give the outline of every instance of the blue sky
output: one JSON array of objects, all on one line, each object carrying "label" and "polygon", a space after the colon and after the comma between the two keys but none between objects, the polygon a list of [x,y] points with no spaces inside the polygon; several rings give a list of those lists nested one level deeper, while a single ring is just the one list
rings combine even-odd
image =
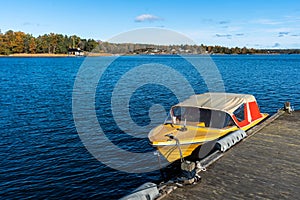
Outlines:
[{"label": "blue sky", "polygon": [[231,47],[240,46],[238,47],[271,48],[300,48],[300,2],[297,0],[288,0],[260,1],[256,0],[248,1],[221,1],[216,0],[204,1],[188,0],[184,1],[174,0],[160,0],[154,1],[144,0],[92,1],[89,0],[83,1],[72,0],[74,1],[52,0],[45,1],[29,0],[24,1],[18,0],[13,1],[1,1],[0,24],[1,31],[4,32],[11,29],[15,31],[23,31],[27,33],[31,33],[35,36],[51,32],[71,35],[75,34],[83,38],[90,38],[103,40],[107,40],[112,37],[123,32],[139,28],[150,27],[159,27],[172,30],[177,31],[189,37],[198,44],[213,45],[219,45]]}]

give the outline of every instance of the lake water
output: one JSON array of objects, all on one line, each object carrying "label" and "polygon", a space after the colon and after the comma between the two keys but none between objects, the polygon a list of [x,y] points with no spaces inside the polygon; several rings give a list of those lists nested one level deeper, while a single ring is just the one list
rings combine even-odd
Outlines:
[{"label": "lake water", "polygon": [[[153,149],[148,143],[147,134],[152,127],[161,122],[166,115],[166,110],[182,99],[190,95],[190,86],[196,94],[211,91],[221,91],[252,94],[256,97],[262,112],[273,114],[281,107],[285,101],[290,101],[294,109],[300,109],[300,55],[234,55],[222,56],[216,55],[212,58],[218,70],[208,74],[208,68],[202,68],[200,73],[186,60],[195,58],[191,56],[185,59],[179,56],[128,56],[116,58],[111,64],[111,58],[93,58],[88,62],[84,62],[86,58],[0,58],[0,190],[0,199],[29,199],[33,198],[66,199],[118,199],[143,183],[149,181],[157,182],[161,179],[159,170],[151,171],[153,163],[146,159],[142,160],[144,173],[134,173],[139,167],[132,167],[126,172],[111,168],[94,158],[85,147],[77,132],[72,107],[72,98],[81,92],[73,89],[77,74],[82,64],[91,65],[89,75],[92,81],[94,75],[100,74],[95,91],[95,105],[97,119],[104,133],[113,145],[130,152],[137,153],[152,153]],[[133,165],[142,161],[116,156],[110,146],[101,146],[104,156],[110,158],[110,164],[117,163],[120,168]],[[80,96],[78,102],[85,103],[85,98]],[[121,100],[127,100],[127,107]],[[90,83],[88,77],[84,83]]]}]

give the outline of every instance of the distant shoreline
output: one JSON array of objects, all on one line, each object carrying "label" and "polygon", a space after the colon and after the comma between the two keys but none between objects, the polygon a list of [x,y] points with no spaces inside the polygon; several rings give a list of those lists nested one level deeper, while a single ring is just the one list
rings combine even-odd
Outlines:
[{"label": "distant shoreline", "polygon": [[[19,53],[15,53],[17,54],[4,55],[0,55],[0,57],[85,57],[83,56],[77,56],[69,54],[64,54],[42,53],[35,54]],[[113,54],[105,53],[89,53],[86,55],[84,55],[88,57],[92,57],[109,56],[114,56]]]},{"label": "distant shoreline", "polygon": [[0,55],[0,58],[3,57],[7,58],[10,57],[37,58],[41,58],[45,57],[54,58],[74,57],[96,57],[115,56],[123,56],[121,55],[128,56],[143,56],[150,55],[148,56],[159,55],[165,56],[176,55],[188,55],[192,56],[199,55],[199,56],[204,55],[214,56],[215,55],[222,55],[226,56],[235,55],[277,55],[297,55],[295,54],[282,54],[276,53],[266,54],[262,53],[246,54],[221,54],[217,53],[213,54],[121,54],[101,53],[87,53],[86,55],[82,56],[77,56],[69,54],[55,54],[43,53],[33,54],[19,53],[15,53],[17,54],[4,55]]},{"label": "distant shoreline", "polygon": [[50,54],[46,53],[32,54],[20,53],[16,53],[18,54],[2,55],[0,56],[3,57],[67,57],[72,56],[74,55],[62,54]]},{"label": "distant shoreline", "polygon": [[20,31],[15,31],[9,30],[3,34],[0,30],[0,39],[1,43],[0,48],[0,56],[11,57],[66,57],[89,56],[108,56],[131,55],[212,55],[235,55],[246,54],[253,55],[260,54],[300,54],[300,48],[296,49],[256,49],[248,47],[226,47],[218,45],[190,44],[168,44],[164,45],[154,44],[128,43],[113,43],[91,39],[84,39],[74,35],[70,36],[54,33],[45,34],[41,36],[35,37],[31,34]]}]

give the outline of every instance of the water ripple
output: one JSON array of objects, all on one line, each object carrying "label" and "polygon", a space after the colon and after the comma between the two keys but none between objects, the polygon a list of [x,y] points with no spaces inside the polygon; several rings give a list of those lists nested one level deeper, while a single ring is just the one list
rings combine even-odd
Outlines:
[{"label": "water ripple", "polygon": [[[141,174],[129,174],[111,169],[102,164],[90,155],[79,138],[73,121],[72,108],[72,93],[75,76],[84,58],[0,58],[0,105],[1,109],[0,128],[0,199],[40,199],[44,198],[53,199],[61,198],[82,199],[118,199],[146,181],[158,181],[160,177],[158,171]],[[254,94],[256,97],[263,112],[274,113],[281,107],[285,101],[290,101],[295,109],[300,109],[300,55],[282,55],[270,56],[238,55],[236,56],[216,56],[212,57],[219,69],[227,92]],[[106,89],[111,89],[112,83],[133,65],[135,66],[141,63],[157,62],[172,66],[176,70],[188,77],[198,93],[205,92],[207,88],[202,79],[196,79],[191,68],[185,72],[186,63],[175,56],[142,56],[138,57],[123,57],[122,66],[111,67],[108,82],[102,82]],[[167,89],[161,90],[154,85],[149,85],[136,91],[130,102],[132,114],[135,122],[142,126],[149,124],[149,111],[142,108],[149,109],[154,103],[161,102],[166,110],[177,101]],[[127,135],[114,126],[106,127],[107,135],[113,142],[121,148],[134,152],[143,152],[152,151],[152,147],[148,143],[147,138],[135,138]],[[106,91],[98,88],[96,100],[97,115],[106,124],[111,124],[111,115],[106,103],[99,100],[99,95],[104,96]],[[101,59],[95,59],[95,63],[101,65]],[[129,164],[124,159],[124,165]]]}]

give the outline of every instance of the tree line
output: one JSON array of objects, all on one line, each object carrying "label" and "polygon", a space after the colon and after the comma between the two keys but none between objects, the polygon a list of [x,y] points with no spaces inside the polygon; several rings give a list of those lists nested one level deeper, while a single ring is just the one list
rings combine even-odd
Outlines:
[{"label": "tree line", "polygon": [[0,33],[0,54],[7,55],[17,53],[29,53],[34,54],[39,53],[68,54],[68,49],[73,48],[79,48],[85,51],[92,51],[98,44],[98,42],[92,39],[82,39],[75,35],[70,36],[59,34],[52,33],[48,34],[41,35],[37,37],[32,36],[32,34],[25,33],[20,31],[15,32],[11,30],[4,33],[5,34]]},{"label": "tree line", "polygon": [[283,54],[300,54],[300,49],[257,49],[242,47],[244,48],[236,47],[231,48],[215,45],[217,46],[197,45],[160,45],[142,44],[124,43],[120,44],[97,41],[93,39],[83,39],[75,35],[69,36],[61,34],[51,33],[42,35],[35,37],[31,34],[26,33],[19,31],[15,32],[11,30],[4,33],[0,33],[0,55],[8,55],[16,53],[28,53],[33,54],[40,53],[67,54],[69,49],[79,48],[85,52],[121,54],[274,54],[278,53]]}]

